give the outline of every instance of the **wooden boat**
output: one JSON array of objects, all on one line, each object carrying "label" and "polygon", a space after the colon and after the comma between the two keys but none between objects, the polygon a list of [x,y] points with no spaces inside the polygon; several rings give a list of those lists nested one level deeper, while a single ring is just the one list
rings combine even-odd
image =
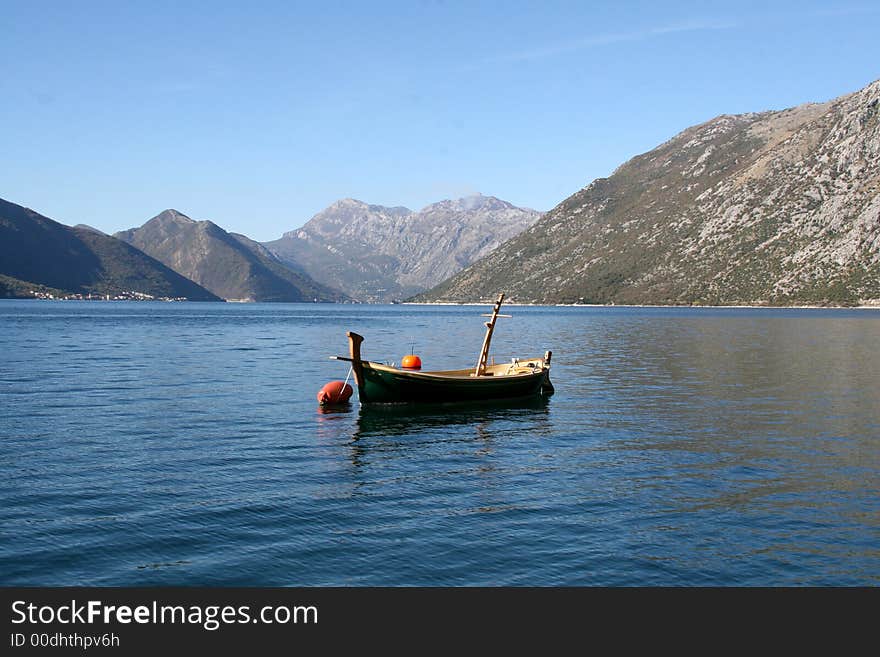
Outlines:
[{"label": "wooden boat", "polygon": [[504,298],[502,293],[495,304],[489,321],[485,323],[487,330],[476,366],[467,369],[436,371],[419,371],[395,367],[361,359],[361,347],[364,337],[348,331],[350,357],[334,356],[330,358],[351,362],[360,402],[364,404],[385,403],[425,403],[470,402],[524,398],[553,393],[549,377],[552,352],[548,351],[541,357],[513,358],[510,363],[488,365],[489,348],[497,317]]}]

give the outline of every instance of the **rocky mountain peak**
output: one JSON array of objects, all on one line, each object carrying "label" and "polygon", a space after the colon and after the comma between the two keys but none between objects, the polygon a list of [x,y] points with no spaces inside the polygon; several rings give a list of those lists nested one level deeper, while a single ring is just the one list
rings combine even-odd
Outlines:
[{"label": "rocky mountain peak", "polygon": [[279,262],[261,246],[242,236],[235,236],[209,220],[196,221],[175,210],[166,210],[139,227],[115,235],[224,299],[263,301],[285,301],[338,300],[345,297],[337,291],[329,289]]},{"label": "rocky mountain peak", "polygon": [[196,223],[195,221],[186,215],[174,209],[166,209],[151,219],[150,221],[156,221],[159,223],[171,223],[192,224]]},{"label": "rocky mountain peak", "polygon": [[328,212],[352,209],[365,209],[369,208],[369,204],[354,198],[347,197],[336,201],[323,211]]},{"label": "rocky mountain peak", "polygon": [[518,209],[514,205],[493,196],[485,196],[479,193],[456,199],[447,199],[427,206],[420,211],[423,213],[438,211],[465,212],[476,212],[483,211],[485,212]]},{"label": "rocky mountain peak", "polygon": [[533,210],[518,208],[496,197],[478,195],[431,204],[417,212],[401,206],[391,207],[368,204],[351,198],[338,201],[316,215],[300,229],[285,233],[281,239],[266,244],[279,258],[298,263],[311,276],[341,289],[354,298],[366,301],[384,301],[403,298],[439,282],[532,224],[541,214]]}]

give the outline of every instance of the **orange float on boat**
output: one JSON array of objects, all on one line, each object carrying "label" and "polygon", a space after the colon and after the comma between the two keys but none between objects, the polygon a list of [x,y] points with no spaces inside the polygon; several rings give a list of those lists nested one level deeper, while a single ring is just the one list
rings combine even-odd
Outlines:
[{"label": "orange float on boat", "polygon": [[317,399],[320,404],[340,404],[347,403],[353,392],[352,386],[342,381],[337,380],[329,382],[323,386],[317,394]]},{"label": "orange float on boat", "polygon": [[409,354],[404,356],[401,362],[401,367],[405,369],[420,370],[422,366],[421,360],[419,356],[413,354]]}]

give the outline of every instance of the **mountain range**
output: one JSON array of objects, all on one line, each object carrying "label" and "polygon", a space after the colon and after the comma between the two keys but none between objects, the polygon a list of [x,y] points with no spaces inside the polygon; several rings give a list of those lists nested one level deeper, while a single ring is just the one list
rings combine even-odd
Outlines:
[{"label": "mountain range", "polygon": [[880,305],[880,84],[879,80],[856,92],[825,103],[804,104],[787,110],[720,116],[684,131],[657,147],[624,163],[607,178],[596,179],[545,214],[482,195],[438,202],[417,211],[342,199],[316,215],[301,228],[262,244],[206,221],[196,221],[175,210],[165,210],[142,225],[110,236],[85,224],[68,227],[20,205],[0,200],[0,296],[49,296],[94,295],[128,298],[186,298],[196,300],[310,301],[388,301],[401,299],[456,302],[490,300],[500,291],[516,302],[681,305]]},{"label": "mountain range", "polygon": [[78,294],[130,298],[185,298],[196,301],[219,301],[217,296],[130,245],[89,228],[65,226],[28,208],[0,199],[0,297],[33,297],[35,293],[60,297]]},{"label": "mountain range", "polygon": [[266,247],[285,263],[361,301],[382,302],[405,298],[434,286],[494,249],[538,220],[540,213],[530,209],[520,208],[492,196],[475,195],[455,200],[447,200],[432,204],[417,212],[404,207],[387,207],[369,204],[353,199],[340,200],[316,215],[301,228],[284,234],[280,239],[265,243]]},{"label": "mountain range", "polygon": [[651,151],[625,162],[610,177],[597,179],[556,206],[539,221],[486,257],[414,300],[421,301],[486,301],[502,290],[514,301],[536,303],[849,305],[880,302],[880,80],[859,91],[825,103],[807,104],[781,111],[721,116],[686,130]]},{"label": "mountain range", "polygon": [[[521,209],[493,197],[479,195],[436,203],[416,213],[405,208],[387,208],[349,199],[338,201],[316,216],[302,228],[266,245],[227,230],[210,221],[197,221],[174,209],[167,209],[139,226],[110,235],[83,223],[70,228],[13,203],[5,203],[5,228],[8,234],[0,260],[0,296],[63,296],[98,294],[136,298],[163,297],[239,301],[390,301],[427,289],[498,246],[507,237],[530,225],[541,215],[535,211]],[[39,235],[50,225],[55,238],[47,240]],[[158,285],[162,275],[174,284]]]},{"label": "mountain range", "polygon": [[245,236],[229,233],[210,221],[196,221],[175,210],[169,209],[154,217],[141,226],[117,233],[113,236],[128,243],[160,261],[172,269],[226,300],[299,302],[306,301],[344,301],[347,297],[338,291],[318,283],[307,276],[284,265],[266,248]]}]

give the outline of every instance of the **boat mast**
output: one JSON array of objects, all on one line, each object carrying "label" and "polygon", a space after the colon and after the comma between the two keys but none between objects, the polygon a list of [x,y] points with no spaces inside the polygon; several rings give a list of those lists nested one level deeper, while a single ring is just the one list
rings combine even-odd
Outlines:
[{"label": "boat mast", "polygon": [[499,315],[499,311],[505,295],[501,293],[493,308],[491,315],[484,315],[492,318],[484,325],[488,328],[484,339],[474,375],[476,377],[482,376],[485,372],[491,340],[497,317],[511,317],[508,315]]}]

